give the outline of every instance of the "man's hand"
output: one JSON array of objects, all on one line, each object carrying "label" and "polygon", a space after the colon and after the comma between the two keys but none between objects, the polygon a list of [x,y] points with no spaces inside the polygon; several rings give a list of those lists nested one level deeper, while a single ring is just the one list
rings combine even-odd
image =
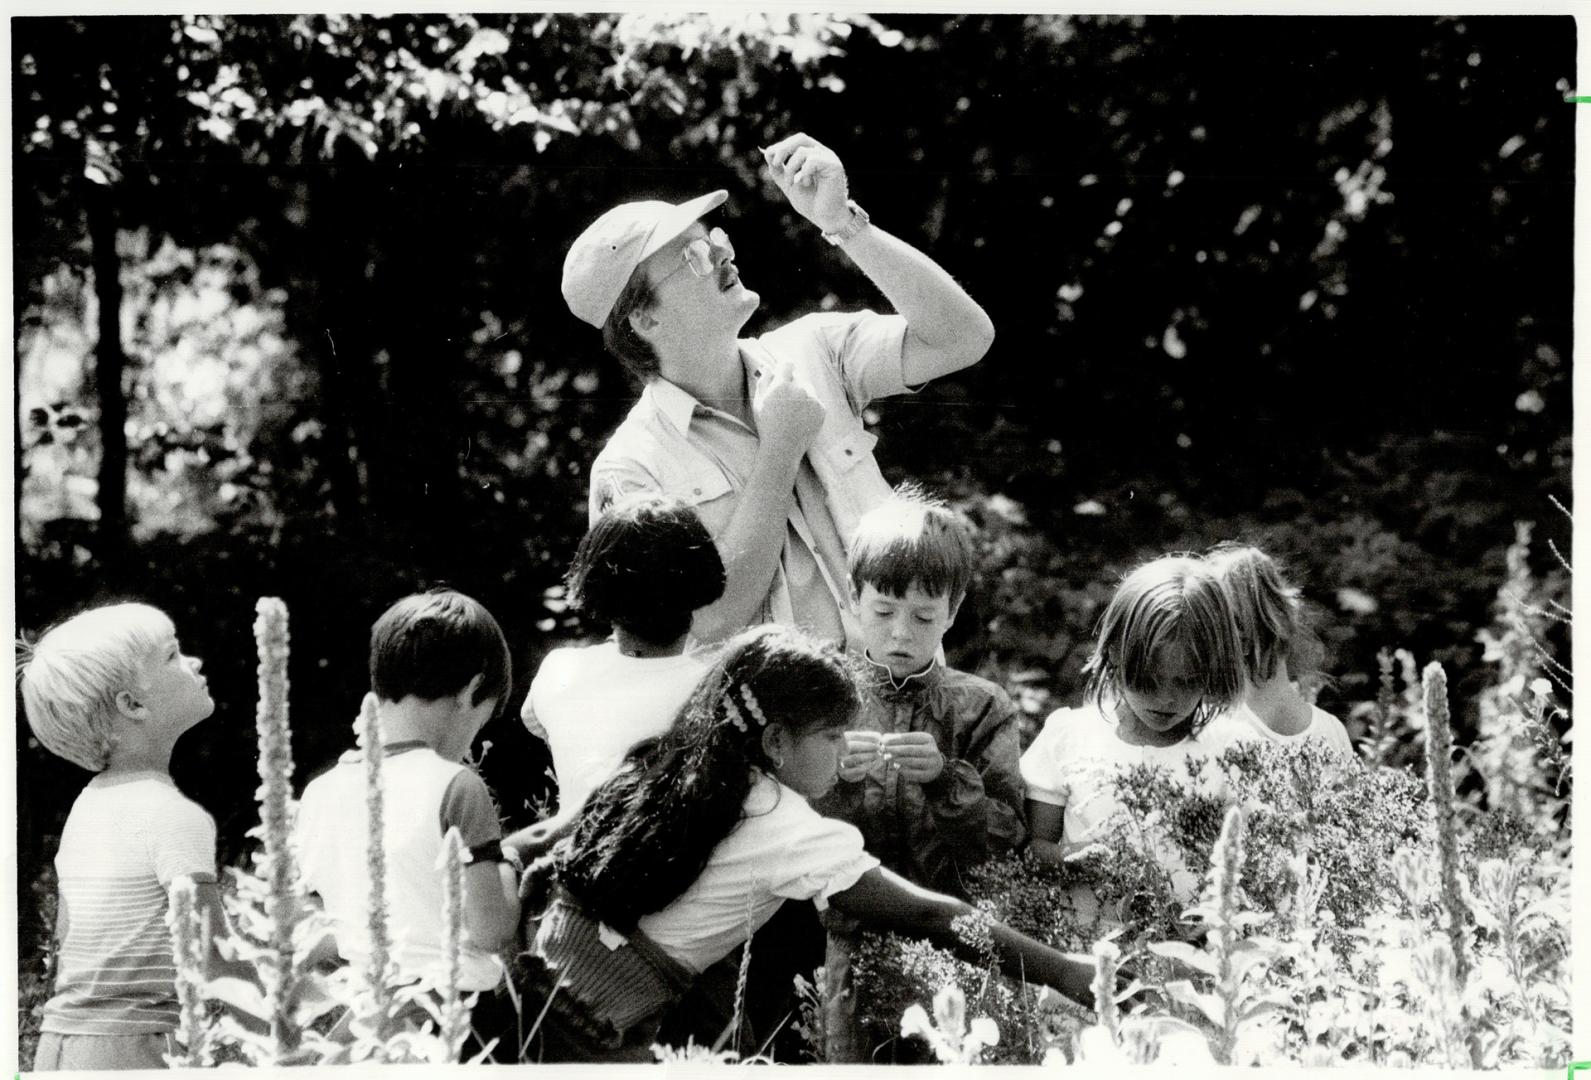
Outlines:
[{"label": "man's hand", "polygon": [[771,386],[762,400],[757,421],[760,438],[766,443],[781,447],[798,457],[806,452],[822,425],[825,416],[823,406],[805,388],[793,382],[792,365],[787,362],[774,373]]},{"label": "man's hand", "polygon": [[919,784],[926,784],[938,778],[944,767],[944,759],[932,735],[927,732],[908,732],[883,736],[882,750],[904,778]]},{"label": "man's hand", "polygon": [[834,152],[804,133],[798,133],[779,141],[762,151],[774,182],[796,211],[826,232],[834,232],[844,227],[851,218],[847,203],[849,193],[844,167]]},{"label": "man's hand", "polygon": [[838,772],[839,778],[846,782],[856,782],[868,774],[881,761],[881,733],[870,731],[847,731],[845,748],[842,752]]}]

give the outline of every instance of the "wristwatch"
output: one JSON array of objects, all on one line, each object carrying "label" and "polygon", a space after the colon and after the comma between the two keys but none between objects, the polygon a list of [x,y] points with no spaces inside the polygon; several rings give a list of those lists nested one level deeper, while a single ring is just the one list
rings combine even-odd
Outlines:
[{"label": "wristwatch", "polygon": [[837,231],[822,233],[823,239],[833,246],[842,246],[856,236],[870,224],[870,217],[865,210],[853,200],[847,200],[847,207],[851,215],[849,222]]}]

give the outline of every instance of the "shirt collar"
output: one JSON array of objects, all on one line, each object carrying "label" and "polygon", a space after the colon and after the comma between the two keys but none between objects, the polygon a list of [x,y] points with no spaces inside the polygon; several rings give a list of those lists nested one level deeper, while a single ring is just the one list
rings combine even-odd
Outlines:
[{"label": "shirt collar", "polygon": [[[643,397],[649,399],[651,407],[682,434],[686,433],[697,408],[708,408],[686,390],[658,375],[648,381],[643,390]],[[738,342],[740,359],[747,376],[748,392],[755,401],[758,380],[763,373],[764,365],[749,353],[747,340]]]},{"label": "shirt collar", "polygon": [[660,377],[655,377],[648,382],[643,391],[643,397],[647,398],[652,408],[683,435],[688,432],[690,421],[699,403],[693,396],[678,386]]},{"label": "shirt collar", "polygon": [[938,684],[942,673],[942,668],[937,658],[932,659],[924,669],[897,680],[886,665],[878,663],[864,650],[863,657],[878,688],[899,694],[930,688]]}]

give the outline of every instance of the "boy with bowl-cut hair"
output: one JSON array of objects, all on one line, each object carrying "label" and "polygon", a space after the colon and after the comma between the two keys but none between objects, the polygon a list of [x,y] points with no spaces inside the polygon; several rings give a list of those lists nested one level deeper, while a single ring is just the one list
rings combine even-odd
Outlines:
[{"label": "boy with bowl-cut hair", "polygon": [[47,631],[34,647],[22,649],[20,685],[27,723],[45,749],[95,774],[75,800],[66,820],[55,860],[59,891],[57,971],[53,996],[44,1005],[35,1071],[164,1068],[178,1022],[175,961],[167,916],[171,887],[178,878],[193,879],[196,904],[207,923],[207,977],[240,977],[258,985],[250,966],[214,954],[212,932],[227,928],[216,882],[216,826],[210,814],[175,788],[168,768],[177,738],[215,711],[198,659],[183,653],[169,616],[145,603],[118,603],[84,611]]},{"label": "boy with bowl-cut hair", "polygon": [[[384,736],[382,838],[387,861],[387,895],[391,958],[401,980],[435,990],[446,984],[448,959],[442,949],[443,876],[440,861],[446,831],[457,827],[471,858],[465,872],[464,939],[458,988],[463,993],[482,992],[471,1020],[480,1047],[509,1027],[512,1016],[493,992],[504,980],[500,954],[512,943],[519,916],[516,881],[501,851],[501,826],[484,781],[462,762],[476,735],[501,705],[511,686],[509,647],[497,622],[479,602],[452,590],[437,589],[403,598],[389,608],[372,627],[369,661],[372,691]],[[306,888],[319,895],[332,924],[339,954],[353,965],[366,965],[370,955],[367,854],[369,832],[363,754],[354,749],[307,785],[298,812],[294,842]]]},{"label": "boy with bowl-cut hair", "polygon": [[932,889],[965,896],[962,873],[992,855],[1022,846],[1025,836],[1017,709],[1006,693],[988,680],[947,667],[941,660],[941,641],[953,622],[972,579],[974,556],[970,526],[942,503],[904,485],[886,502],[864,516],[850,545],[849,570],[853,606],[865,643],[866,674],[861,708],[842,755],[837,788],[817,804],[823,813],[852,822],[862,831],[868,849],[891,870]]}]

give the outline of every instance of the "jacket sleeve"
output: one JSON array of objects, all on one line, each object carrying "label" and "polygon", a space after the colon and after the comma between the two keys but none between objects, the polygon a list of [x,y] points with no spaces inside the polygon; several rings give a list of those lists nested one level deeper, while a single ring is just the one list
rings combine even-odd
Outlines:
[{"label": "jacket sleeve", "polygon": [[1024,789],[1019,770],[1020,746],[1016,707],[1005,693],[999,690],[984,699],[976,714],[948,717],[941,746],[959,750],[959,757],[947,755],[944,769],[937,779],[921,787],[926,809],[916,845],[918,861],[937,883],[955,879],[953,866],[968,868],[1001,851],[1020,847],[1026,837],[1026,824],[1022,812]]}]

